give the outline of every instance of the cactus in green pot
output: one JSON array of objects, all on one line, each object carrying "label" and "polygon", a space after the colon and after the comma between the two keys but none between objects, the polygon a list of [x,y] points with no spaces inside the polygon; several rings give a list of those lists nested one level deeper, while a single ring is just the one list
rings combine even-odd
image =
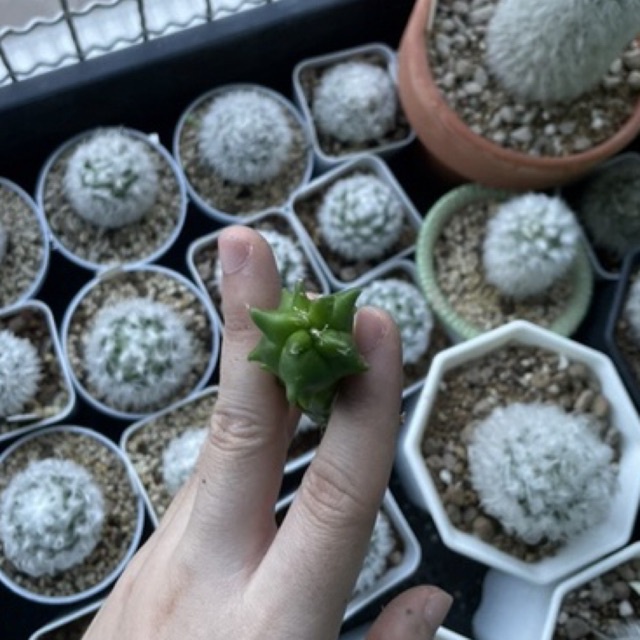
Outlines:
[{"label": "cactus in green pot", "polygon": [[249,355],[249,360],[260,362],[263,368],[275,374],[285,386],[288,403],[295,405],[315,421],[325,423],[328,418],[339,380],[345,376],[362,372],[367,369],[367,364],[357,350],[352,334],[356,300],[360,292],[356,288],[312,299],[306,295],[300,284],[293,291],[283,290],[280,305],[274,310],[251,309],[250,313],[254,322],[263,334],[257,346]]}]

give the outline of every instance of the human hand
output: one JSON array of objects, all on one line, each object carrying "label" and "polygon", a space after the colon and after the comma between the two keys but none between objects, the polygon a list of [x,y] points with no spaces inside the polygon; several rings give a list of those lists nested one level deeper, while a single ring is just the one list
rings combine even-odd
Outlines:
[{"label": "human hand", "polygon": [[[338,636],[342,618],[360,568],[391,470],[399,419],[402,375],[399,338],[393,322],[385,312],[367,307],[357,312],[354,339],[370,368],[364,373],[343,380],[323,440],[279,529],[275,525],[274,512],[287,451],[299,414],[287,404],[283,391],[274,377],[246,359],[261,335],[249,317],[248,307],[271,308],[278,306],[280,282],[269,246],[257,233],[245,227],[232,227],[222,232],[218,246],[223,269],[223,312],[225,324],[218,396],[208,437],[193,475],[175,498],[156,531],[134,557],[89,628],[84,640],[208,640],[227,639],[327,640]],[[368,640],[426,640],[433,636],[450,606],[450,597],[434,587],[423,586],[406,591],[386,607],[367,635]]]}]

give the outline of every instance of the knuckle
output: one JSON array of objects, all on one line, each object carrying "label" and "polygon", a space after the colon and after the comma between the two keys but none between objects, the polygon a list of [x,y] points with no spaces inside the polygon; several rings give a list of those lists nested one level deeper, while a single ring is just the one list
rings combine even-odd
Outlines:
[{"label": "knuckle", "polygon": [[267,445],[269,437],[268,430],[260,419],[249,410],[225,408],[218,403],[213,414],[209,431],[209,443],[217,450],[222,452],[236,455],[251,454]]}]

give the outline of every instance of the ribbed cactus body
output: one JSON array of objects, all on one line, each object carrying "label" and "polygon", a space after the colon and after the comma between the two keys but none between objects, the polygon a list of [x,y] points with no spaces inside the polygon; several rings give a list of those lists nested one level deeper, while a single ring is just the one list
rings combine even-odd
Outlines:
[{"label": "ribbed cactus body", "polygon": [[512,198],[501,205],[496,213],[488,222],[483,248],[483,262],[486,280],[495,286],[505,295],[517,298],[524,298],[541,294],[568,272],[577,254],[581,231],[574,214],[561,199],[540,194],[531,193]]},{"label": "ribbed cactus body", "polygon": [[192,365],[193,349],[193,340],[181,317],[167,305],[142,298],[125,299],[101,310],[97,315],[87,338],[85,352],[85,366],[91,385],[111,404],[120,409],[141,410],[166,399],[182,385]]},{"label": "ribbed cactus body", "polygon": [[468,458],[472,484],[479,496],[484,510],[500,521],[505,530],[531,545],[543,541],[562,542],[601,522],[607,515],[617,484],[617,472],[613,462],[613,450],[598,437],[591,417],[584,414],[569,414],[558,406],[539,403],[515,403],[504,407],[499,407],[474,427],[468,449]]},{"label": "ribbed cactus body", "polygon": [[352,335],[355,304],[359,291],[352,289],[310,300],[299,285],[293,291],[283,290],[279,308],[272,310],[251,309],[251,317],[263,335],[255,349],[249,354],[249,359],[260,363],[267,370],[275,374],[284,385],[288,402],[297,406],[317,422],[324,424],[328,418],[339,380],[346,376],[366,370],[366,364],[357,349]]},{"label": "ribbed cactus body", "polygon": [[193,472],[199,455],[208,433],[208,428],[190,428],[171,440],[163,452],[162,459],[162,475],[165,486],[171,495],[175,495]]},{"label": "ribbed cactus body", "polygon": [[396,545],[392,526],[387,515],[380,510],[377,516],[367,552],[360,572],[358,576],[354,590],[354,596],[372,589],[381,578],[389,565],[389,557]]},{"label": "ribbed cactus body", "polygon": [[104,229],[116,229],[140,220],[156,201],[159,185],[158,175],[153,156],[144,142],[120,130],[115,129],[101,131],[79,145],[69,159],[64,179],[64,191],[75,212],[86,221]]},{"label": "ribbed cactus body", "polygon": [[50,458],[32,462],[12,479],[0,498],[0,536],[5,556],[21,571],[34,577],[58,574],[82,562],[93,550],[99,541],[105,514],[102,492],[88,471],[83,467],[69,460]]},{"label": "ribbed cactus body", "polygon": [[313,95],[312,106],[313,117],[318,128],[321,132],[345,143],[363,143],[380,139],[394,128],[397,108],[397,99],[394,84],[388,72],[378,66],[366,62],[352,61],[338,64],[328,68],[322,75]]},{"label": "ribbed cactus body", "polygon": [[330,186],[325,194],[318,211],[317,217],[321,234],[330,249],[347,260],[364,260],[382,257],[397,241],[402,231],[404,216],[403,205],[391,188],[377,176],[366,174],[357,174],[340,179]]},{"label": "ribbed cactus body", "polygon": [[6,255],[7,246],[8,244],[8,233],[0,221],[0,268]]},{"label": "ribbed cactus body", "polygon": [[203,117],[199,134],[199,149],[204,162],[227,181],[243,185],[255,185],[274,178],[283,170],[289,158],[294,138],[294,134],[283,106],[274,98],[262,92],[249,89],[237,89],[215,98]]},{"label": "ribbed cactus body", "polygon": [[640,244],[640,158],[630,158],[626,160],[621,160],[602,170],[585,185],[580,201],[580,216],[595,245],[613,253],[620,258],[633,247]]},{"label": "ribbed cactus body", "polygon": [[611,64],[640,31],[640,0],[506,0],[500,0],[487,31],[487,62],[492,72],[507,91],[520,100],[548,103],[573,100],[595,87],[605,76]]},{"label": "ribbed cactus body", "polygon": [[41,361],[36,348],[29,340],[16,336],[13,332],[3,329],[0,333],[0,418],[4,418],[21,413],[26,404],[35,396],[38,390],[42,371]]},{"label": "ribbed cactus body", "polygon": [[404,364],[415,363],[421,358],[428,348],[430,335],[434,324],[433,315],[426,302],[422,293],[415,285],[397,278],[387,278],[374,281],[363,287],[357,302],[358,307],[369,305],[381,308],[389,313],[398,327],[402,342]]}]

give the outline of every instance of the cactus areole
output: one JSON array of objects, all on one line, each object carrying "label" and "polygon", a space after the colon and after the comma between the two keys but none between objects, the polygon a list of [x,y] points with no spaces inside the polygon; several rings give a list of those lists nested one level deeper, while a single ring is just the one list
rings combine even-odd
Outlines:
[{"label": "cactus areole", "polygon": [[367,364],[357,350],[353,337],[353,322],[356,308],[355,303],[360,291],[352,289],[313,299],[309,298],[298,284],[292,292],[283,290],[279,308],[272,310],[251,309],[250,313],[254,322],[263,334],[257,346],[249,355],[249,360],[259,362],[263,368],[275,374],[285,387],[288,402],[299,407],[308,416],[319,423],[325,424],[329,416],[339,380],[345,376],[362,372],[367,369]]}]

